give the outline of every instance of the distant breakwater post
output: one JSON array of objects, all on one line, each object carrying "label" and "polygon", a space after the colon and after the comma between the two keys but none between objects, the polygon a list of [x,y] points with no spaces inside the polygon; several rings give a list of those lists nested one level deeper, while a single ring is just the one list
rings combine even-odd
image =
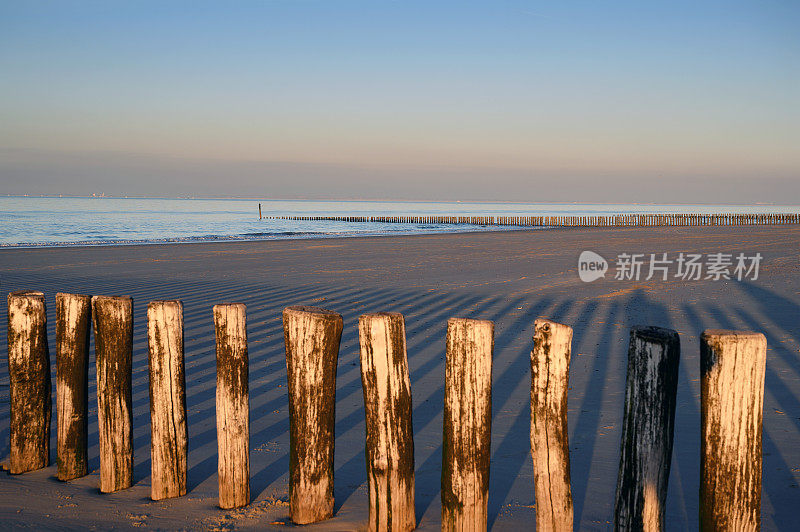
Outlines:
[{"label": "distant breakwater post", "polygon": [[332,221],[356,223],[362,222],[371,223],[440,224],[453,224],[487,226],[548,227],[656,227],[679,226],[744,226],[800,224],[800,214],[771,213],[767,214],[625,214],[586,216],[406,216],[269,216],[266,219],[305,221]]},{"label": "distant breakwater post", "polygon": [[[767,343],[763,333],[707,329],[701,336],[701,416],[700,529],[759,530],[762,477],[762,418]],[[85,410],[89,308],[91,302],[96,362],[101,493],[109,493],[132,486],[131,367],[133,325],[132,298],[57,294],[57,334],[59,478],[76,477],[86,474]],[[325,520],[333,515],[333,448],[335,425],[335,381],[342,322],[340,314],[315,307],[291,306],[283,312],[290,413],[290,517],[296,524]],[[672,443],[680,350],[677,332],[655,327],[636,327],[631,330],[615,516],[615,528],[662,530]],[[366,453],[369,482],[370,530],[406,531],[415,528],[413,444],[410,388],[403,316],[395,312],[363,315],[359,322],[364,400],[367,424]],[[491,431],[491,377],[494,324],[490,321],[451,318],[447,324],[441,492],[443,530],[486,530]],[[542,318],[535,321],[531,357],[531,440],[538,528],[569,531],[573,519],[566,411],[572,328]],[[10,382],[10,473],[17,474],[47,467],[49,454],[51,394],[44,294],[25,290],[8,295],[8,355]],[[179,301],[153,301],[148,307],[148,333],[151,369],[153,498],[185,495],[185,408],[183,366],[182,307]],[[249,505],[249,378],[244,304],[214,305],[217,354],[217,423],[220,507],[227,509]]]}]

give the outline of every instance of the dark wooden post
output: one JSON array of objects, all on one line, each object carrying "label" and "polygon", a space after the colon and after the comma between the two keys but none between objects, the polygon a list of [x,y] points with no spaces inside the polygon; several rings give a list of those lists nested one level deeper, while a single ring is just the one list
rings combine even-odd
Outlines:
[{"label": "dark wooden post", "polygon": [[246,324],[246,308],[244,304],[226,304],[213,306],[216,340],[217,382],[216,398],[218,453],[219,506],[224,509],[246,506],[250,501],[249,474],[249,365]]},{"label": "dark wooden post", "polygon": [[88,384],[89,340],[91,328],[91,296],[85,295],[57,293],[56,298],[56,322],[57,406],[58,425],[57,436],[58,476],[59,480],[65,481],[85,476],[88,472]]},{"label": "dark wooden post", "polygon": [[186,418],[183,324],[183,309],[181,301],[151,301],[147,309],[149,358],[151,430],[151,499],[158,500],[186,495],[188,432]]},{"label": "dark wooden post", "polygon": [[19,474],[49,466],[51,403],[50,363],[47,332],[45,299],[42,292],[21,291],[8,294],[8,335],[7,340],[10,389],[10,442],[9,473]]},{"label": "dark wooden post", "polygon": [[100,492],[108,493],[131,487],[133,478],[133,468],[131,383],[132,373],[132,318],[133,302],[130,297],[93,296],[92,300],[97,378],[98,423],[100,460]]},{"label": "dark wooden post", "polygon": [[366,431],[366,464],[369,487],[369,530],[406,532],[416,528],[415,501],[414,453],[411,392],[406,349],[404,319],[401,313],[379,313],[360,316],[359,324],[361,372],[365,409]]},{"label": "dark wooden post", "polygon": [[569,446],[568,442],[567,405],[569,382],[569,369],[573,331],[570,327],[543,319],[536,319],[534,324],[533,349],[531,353],[531,415],[530,436],[533,461],[536,504],[536,530],[573,531],[573,503],[571,491]]},{"label": "dark wooden post", "polygon": [[624,416],[623,420],[620,462],[616,489],[615,530],[637,530],[658,531],[664,529],[665,508],[673,445],[674,422],[680,353],[680,340],[676,331],[657,327],[633,327],[630,332]]},{"label": "dark wooden post", "polygon": [[701,437],[700,530],[759,530],[762,482],[762,418],[767,339],[760,333],[715,330],[706,330],[701,337]]},{"label": "dark wooden post", "polygon": [[308,524],[329,518],[333,515],[334,499],[334,442],[336,373],[339,347],[343,324],[341,316],[334,312],[314,307],[292,306],[283,311],[288,383],[290,423],[290,516],[295,524]]},{"label": "dark wooden post", "polygon": [[491,446],[491,385],[494,323],[490,321],[452,318],[448,321],[446,348],[446,363],[441,492],[442,510],[442,531],[486,530]]}]

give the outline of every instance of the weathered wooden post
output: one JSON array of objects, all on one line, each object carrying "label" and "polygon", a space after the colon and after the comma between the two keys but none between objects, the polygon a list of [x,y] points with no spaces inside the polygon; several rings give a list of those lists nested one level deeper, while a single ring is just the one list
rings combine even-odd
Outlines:
[{"label": "weathered wooden post", "polygon": [[333,515],[334,501],[334,441],[336,376],[339,346],[343,324],[341,316],[334,312],[315,307],[291,306],[283,310],[283,317],[287,367],[290,423],[290,517],[295,524],[308,524],[329,518]]},{"label": "weathered wooden post", "polygon": [[445,394],[443,432],[443,449],[441,491],[443,531],[475,531],[486,530],[491,446],[491,385],[494,323],[490,321],[452,318],[447,322]]},{"label": "weathered wooden post", "polygon": [[359,322],[361,372],[366,424],[366,463],[369,491],[369,530],[407,532],[416,528],[415,502],[414,454],[411,393],[406,348],[404,318],[399,312],[361,315]]},{"label": "weathered wooden post", "polygon": [[762,417],[766,354],[766,337],[759,333],[718,330],[705,330],[701,337],[701,439],[700,530],[760,530],[760,520],[762,477]]},{"label": "weathered wooden post", "polygon": [[573,503],[571,491],[567,415],[567,406],[572,335],[573,331],[570,327],[544,319],[536,319],[534,324],[533,349],[531,353],[531,415],[530,436],[533,461],[536,504],[536,530],[573,531]]},{"label": "weathered wooden post", "polygon": [[88,382],[89,342],[91,327],[91,296],[85,295],[58,293],[56,297],[56,324],[57,404],[57,459],[59,480],[66,481],[85,476],[88,472]]},{"label": "weathered wooden post", "polygon": [[249,365],[246,324],[246,308],[244,304],[225,304],[213,306],[216,340],[217,382],[216,409],[218,452],[219,504],[222,509],[229,509],[244,506],[250,503],[249,472]]},{"label": "weathered wooden post", "polygon": [[50,362],[47,335],[45,298],[42,292],[30,291],[11,292],[7,297],[8,311],[8,335],[7,340],[10,389],[10,442],[9,473],[19,474],[49,466],[51,403]]},{"label": "weathered wooden post", "polygon": [[132,373],[132,318],[133,302],[130,297],[93,296],[92,300],[97,381],[98,421],[100,462],[100,492],[108,493],[131,487],[133,478],[133,468],[131,383]]},{"label": "weathered wooden post", "polygon": [[181,301],[151,301],[147,310],[148,326],[150,410],[151,414],[151,499],[158,500],[186,495],[188,432],[186,418],[183,323],[183,307]]},{"label": "weathered wooden post", "polygon": [[625,402],[621,444],[621,452],[616,491],[615,518],[615,530],[632,530],[659,531],[664,529],[665,508],[673,445],[674,422],[680,353],[680,340],[676,331],[657,327],[633,327],[630,332]]}]

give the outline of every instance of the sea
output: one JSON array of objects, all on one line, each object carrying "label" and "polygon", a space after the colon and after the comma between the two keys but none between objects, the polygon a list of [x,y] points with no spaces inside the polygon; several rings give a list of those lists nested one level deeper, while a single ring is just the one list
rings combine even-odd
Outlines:
[{"label": "sea", "polygon": [[[96,246],[288,239],[400,235],[478,231],[514,231],[513,227],[425,223],[388,223],[284,220],[271,217],[286,216],[320,217],[331,216],[591,216],[622,214],[656,214],[679,213],[706,214],[737,213],[800,213],[800,206],[752,205],[699,205],[528,203],[356,201],[326,201],[255,199],[209,199],[5,196],[0,198],[0,247]],[[259,220],[259,204],[262,216]]]}]

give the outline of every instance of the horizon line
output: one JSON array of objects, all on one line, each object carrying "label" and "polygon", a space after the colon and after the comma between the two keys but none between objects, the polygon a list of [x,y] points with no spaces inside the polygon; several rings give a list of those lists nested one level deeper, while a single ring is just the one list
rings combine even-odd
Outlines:
[{"label": "horizon line", "polygon": [[507,200],[473,200],[469,199],[461,200],[452,199],[448,200],[438,200],[374,198],[339,198],[317,199],[304,197],[278,198],[231,196],[157,196],[135,195],[105,195],[101,196],[66,194],[0,194],[1,197],[16,198],[56,198],[79,199],[148,199],[171,200],[262,201],[260,202],[277,201],[340,202],[370,202],[393,203],[464,203],[487,204],[540,205],[643,205],[666,206],[772,206],[781,207],[796,207],[800,208],[800,204],[779,203],[769,202],[741,203],[724,202],[720,203],[694,202],[681,203],[669,202],[660,203],[654,202],[584,202],[580,201],[568,202],[550,201],[530,202]]}]

